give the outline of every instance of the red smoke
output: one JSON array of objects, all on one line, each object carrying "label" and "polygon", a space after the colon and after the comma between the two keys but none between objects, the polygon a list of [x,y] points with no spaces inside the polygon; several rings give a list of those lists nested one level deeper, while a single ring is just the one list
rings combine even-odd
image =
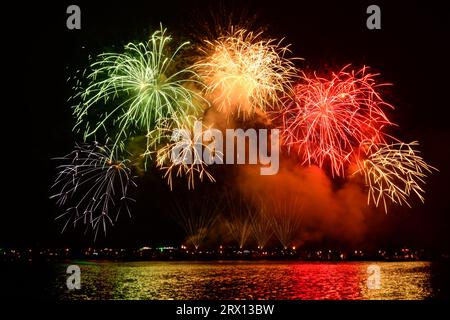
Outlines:
[{"label": "red smoke", "polygon": [[261,176],[258,166],[238,166],[239,174],[236,178],[237,185],[250,202],[260,198],[269,208],[289,200],[295,198],[298,204],[298,210],[291,213],[302,216],[301,224],[297,240],[301,242],[312,240],[320,240],[324,238],[353,243],[362,239],[366,230],[365,217],[369,210],[366,201],[366,195],[358,184],[350,181],[339,187],[335,186],[323,170],[315,166],[307,167],[301,167],[286,159],[282,159],[279,173],[271,176]]}]

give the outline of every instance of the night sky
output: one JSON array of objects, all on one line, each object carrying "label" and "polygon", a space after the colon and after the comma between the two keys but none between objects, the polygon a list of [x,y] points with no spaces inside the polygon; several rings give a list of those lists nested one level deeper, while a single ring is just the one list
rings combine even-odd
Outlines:
[{"label": "night sky", "polygon": [[[3,91],[4,99],[3,137],[6,144],[3,150],[2,165],[6,174],[0,226],[0,245],[22,246],[45,245],[56,246],[69,245],[78,246],[94,244],[91,234],[84,236],[82,228],[60,235],[62,223],[53,220],[59,211],[49,198],[49,189],[55,174],[55,164],[50,158],[67,154],[81,137],[72,132],[74,121],[67,99],[72,93],[66,80],[75,70],[86,66],[88,54],[95,55],[113,47],[119,48],[129,41],[142,41],[162,23],[176,37],[184,38],[197,31],[198,22],[217,7],[216,1],[173,1],[111,2],[82,3],[78,1],[37,3],[18,8],[12,14],[16,17],[4,30],[8,35],[3,51],[6,56],[4,63],[11,87]],[[395,135],[406,142],[419,140],[424,160],[441,171],[433,174],[427,180],[425,205],[417,204],[411,209],[404,208],[394,209],[387,215],[379,211],[365,237],[365,244],[389,247],[408,245],[440,251],[448,251],[450,242],[449,153],[450,129],[448,117],[449,99],[448,78],[450,73],[448,41],[450,37],[448,11],[441,7],[441,1],[432,2],[397,1],[393,3],[374,1],[320,3],[316,1],[247,1],[223,2],[223,6],[234,13],[244,10],[251,16],[256,14],[255,27],[266,27],[269,36],[286,39],[295,55],[306,59],[298,65],[304,69],[339,68],[349,63],[358,66],[368,65],[381,74],[382,81],[393,83],[385,99],[397,108],[389,114],[391,120],[400,126],[394,130]],[[170,193],[160,173],[156,171],[138,181],[141,190],[134,197],[139,201],[132,209],[133,217],[122,216],[119,224],[104,237],[100,235],[96,245],[132,246],[153,243],[176,243],[183,237],[181,229],[168,217],[167,202],[179,193]],[[66,9],[69,4],[79,4],[82,12],[82,30],[67,30],[66,25]],[[379,4],[382,14],[382,30],[368,30],[366,26],[366,7],[371,4]],[[196,195],[226,186],[229,175],[221,173],[222,167],[217,174],[218,184],[200,183]],[[186,194],[185,185],[178,185],[175,191]],[[333,240],[325,237],[320,245],[329,245]]]}]

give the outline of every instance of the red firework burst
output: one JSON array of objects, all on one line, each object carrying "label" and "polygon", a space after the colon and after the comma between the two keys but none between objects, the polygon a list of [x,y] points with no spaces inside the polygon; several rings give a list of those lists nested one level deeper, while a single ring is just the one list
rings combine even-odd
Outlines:
[{"label": "red firework burst", "polygon": [[330,79],[320,77],[315,74],[310,77],[303,73],[300,83],[296,84],[294,98],[281,109],[283,143],[290,150],[296,151],[301,159],[302,164],[315,164],[321,167],[326,166],[330,168],[332,175],[343,176],[345,167],[351,161],[350,157],[353,151],[361,146],[364,141],[375,143],[384,142],[386,135],[383,131],[384,126],[392,125],[384,112],[385,107],[394,108],[389,104],[384,102],[377,89],[388,84],[377,84],[375,80],[376,74],[367,73],[368,68],[364,67],[358,71],[347,71],[348,65],[336,73],[332,73]]}]

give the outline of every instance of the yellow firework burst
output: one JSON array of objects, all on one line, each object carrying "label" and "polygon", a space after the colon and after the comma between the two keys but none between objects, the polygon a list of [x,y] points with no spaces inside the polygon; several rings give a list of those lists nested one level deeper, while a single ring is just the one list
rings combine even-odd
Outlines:
[{"label": "yellow firework burst", "polygon": [[399,143],[376,145],[371,145],[367,150],[368,157],[364,160],[358,161],[358,170],[354,173],[360,173],[364,176],[366,185],[368,186],[368,203],[372,202],[378,207],[382,202],[387,213],[387,200],[400,205],[405,204],[410,207],[409,199],[414,193],[424,203],[424,187],[426,175],[437,169],[427,164],[420,155],[420,151],[415,148],[419,145],[417,141],[409,143]]},{"label": "yellow firework burst", "polygon": [[212,182],[216,182],[213,176],[208,170],[209,162],[204,154],[217,158],[222,159],[223,155],[215,149],[214,141],[207,141],[203,140],[204,134],[209,128],[204,128],[200,121],[195,116],[189,116],[184,118],[180,118],[176,129],[171,129],[166,134],[171,140],[156,152],[156,159],[157,167],[165,172],[164,176],[172,190],[173,184],[173,177],[187,177],[189,189],[194,189],[196,176],[201,182],[205,177]]},{"label": "yellow firework burst", "polygon": [[204,41],[204,45],[201,49],[204,56],[195,66],[198,73],[206,85],[206,95],[220,111],[230,115],[241,117],[251,116],[259,109],[263,111],[276,108],[281,103],[281,99],[292,92],[291,80],[297,73],[292,60],[285,57],[289,51],[288,46],[283,46],[280,41],[263,39],[261,33],[255,34],[244,29],[232,30],[228,33],[214,41]]}]

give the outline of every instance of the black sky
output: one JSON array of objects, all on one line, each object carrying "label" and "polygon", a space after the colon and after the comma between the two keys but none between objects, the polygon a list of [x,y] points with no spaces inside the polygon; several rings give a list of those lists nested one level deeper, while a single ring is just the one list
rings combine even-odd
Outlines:
[{"label": "black sky", "polygon": [[[82,235],[82,231],[60,235],[61,224],[54,221],[57,211],[49,196],[49,187],[54,176],[54,163],[49,159],[70,152],[75,142],[81,139],[72,132],[73,121],[67,99],[72,94],[66,80],[73,70],[85,67],[88,54],[94,55],[114,46],[119,47],[128,41],[145,39],[151,31],[158,27],[160,22],[176,35],[185,36],[192,31],[198,19],[216,7],[216,1],[172,1],[164,1],[90,2],[64,1],[28,4],[11,10],[5,30],[8,39],[3,47],[5,72],[13,77],[9,83],[12,87],[3,90],[4,98],[3,107],[7,110],[3,119],[6,145],[3,151],[3,168],[6,175],[0,226],[0,245],[33,245],[92,244],[92,237]],[[388,101],[396,106],[396,110],[390,113],[391,119],[400,126],[394,133],[405,141],[420,140],[424,159],[441,171],[429,177],[425,205],[419,205],[409,210],[401,209],[378,218],[377,228],[381,230],[370,235],[370,240],[385,245],[414,245],[448,251],[450,234],[449,203],[450,160],[449,145],[450,137],[448,79],[450,73],[449,62],[449,13],[442,7],[442,1],[431,2],[397,1],[386,2],[374,1],[280,1],[223,1],[223,6],[238,12],[243,8],[249,13],[257,15],[257,26],[265,26],[272,37],[284,37],[296,55],[306,59],[301,66],[305,68],[319,69],[326,65],[341,67],[349,62],[356,66],[369,65],[382,74],[381,80],[395,84],[389,91]],[[168,198],[166,183],[156,176],[140,181],[142,192],[136,195],[139,203],[134,210],[132,219],[123,218],[120,225],[97,244],[131,245],[155,242],[163,243],[179,238],[180,230],[167,216],[164,205]],[[82,11],[82,29],[69,31],[66,27],[66,9],[69,4],[79,4]],[[378,4],[382,11],[382,29],[371,31],[366,28],[366,7],[371,4]],[[215,186],[206,184],[199,189],[210,190]],[[227,184],[219,178],[218,185]]]}]

